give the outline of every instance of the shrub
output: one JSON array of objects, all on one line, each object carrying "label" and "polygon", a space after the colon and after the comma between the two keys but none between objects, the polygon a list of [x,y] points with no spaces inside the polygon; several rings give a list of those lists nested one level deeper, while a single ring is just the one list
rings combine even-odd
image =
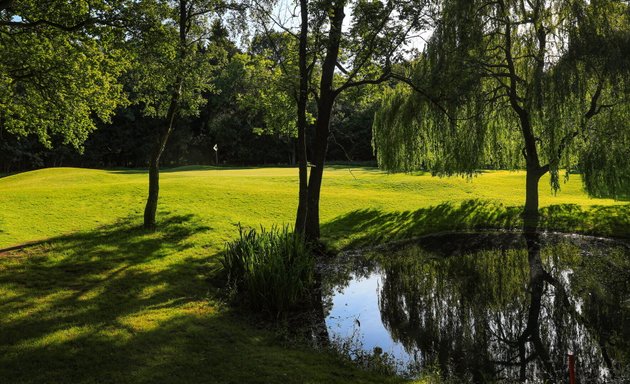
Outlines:
[{"label": "shrub", "polygon": [[315,261],[311,251],[304,241],[302,237],[294,234],[286,226],[281,229],[274,227],[268,231],[262,228],[258,232],[254,229],[247,231],[239,227],[239,239],[227,243],[222,262],[228,276],[228,286],[250,309],[260,311],[270,316],[277,318],[285,316],[291,311],[299,308],[308,303],[314,280]]}]

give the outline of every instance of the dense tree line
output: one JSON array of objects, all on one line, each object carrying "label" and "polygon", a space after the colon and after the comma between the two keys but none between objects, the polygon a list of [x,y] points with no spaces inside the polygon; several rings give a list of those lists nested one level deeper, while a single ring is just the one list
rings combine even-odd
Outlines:
[{"label": "dense tree line", "polygon": [[[212,45],[205,53],[208,64],[215,66],[208,70],[209,89],[201,93],[199,113],[177,120],[162,159],[163,166],[202,165],[215,165],[217,158],[213,149],[215,143],[219,149],[218,164],[235,165],[256,165],[267,164],[296,165],[296,132],[293,106],[285,100],[277,100],[289,91],[276,85],[269,88],[271,82],[280,82],[278,73],[281,63],[272,50],[270,40],[287,40],[286,33],[277,33],[273,36],[267,36],[262,33],[256,35],[249,46],[240,49],[230,36],[230,32],[220,20],[215,20],[211,26],[209,40]],[[143,103],[131,103],[127,101],[110,111],[107,120],[89,118],[93,127],[80,138],[69,140],[67,130],[45,131],[45,136],[38,135],[37,130],[17,132],[0,123],[0,172],[7,173],[52,166],[111,167],[143,168],[148,166],[150,147],[148,139],[160,123],[159,116],[146,115]],[[331,124],[330,151],[327,158],[332,161],[370,162],[375,160],[371,145],[371,124],[381,90],[372,87],[353,90],[338,101]],[[137,77],[129,73],[121,77],[122,89],[133,95]]]},{"label": "dense tree line", "polygon": [[[208,95],[208,103],[198,117],[182,121],[174,131],[162,159],[164,166],[204,165],[215,165],[215,154],[213,147],[216,143],[219,148],[219,164],[224,165],[242,166],[265,165],[289,165],[295,162],[295,138],[288,139],[278,135],[263,134],[258,130],[263,124],[259,111],[242,107],[237,104],[238,93],[233,92],[232,83],[227,83],[223,92]],[[97,128],[86,140],[81,151],[68,144],[64,144],[60,136],[52,136],[50,148],[43,144],[34,136],[25,137],[0,131],[0,173],[9,173],[46,167],[69,166],[96,168],[146,168],[148,163],[147,155],[149,148],[146,138],[152,131],[156,123],[155,119],[143,116],[138,107],[131,106],[119,109],[112,117],[110,123],[98,123]],[[329,140],[330,149],[327,157],[328,161],[349,162],[367,162],[375,164],[371,143],[371,123],[378,103],[366,99],[358,110],[350,97],[337,104],[335,118],[331,125],[332,134]]]}]

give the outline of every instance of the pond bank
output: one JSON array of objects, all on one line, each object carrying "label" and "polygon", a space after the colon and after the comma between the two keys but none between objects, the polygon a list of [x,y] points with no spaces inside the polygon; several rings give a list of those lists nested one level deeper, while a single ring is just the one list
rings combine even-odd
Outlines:
[{"label": "pond bank", "polygon": [[534,243],[515,232],[485,233],[457,233],[427,236],[415,241],[407,241],[346,253],[326,268],[324,274],[326,325],[332,341],[355,360],[366,361],[366,356],[390,362],[399,373],[416,377],[440,372],[439,377],[461,381],[483,382],[502,379],[558,382],[566,373],[566,352],[574,353],[580,365],[579,382],[622,382],[627,379],[630,330],[625,325],[630,317],[630,246],[615,240],[562,234],[541,234]]}]

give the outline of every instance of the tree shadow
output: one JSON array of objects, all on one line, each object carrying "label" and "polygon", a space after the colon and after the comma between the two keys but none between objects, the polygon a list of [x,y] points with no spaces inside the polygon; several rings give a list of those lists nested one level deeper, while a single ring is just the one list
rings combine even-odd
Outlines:
[{"label": "tree shadow", "polygon": [[574,232],[628,239],[630,238],[630,204],[607,206],[592,206],[588,210],[575,204],[561,204],[545,207],[541,210],[542,216],[542,224],[544,229],[570,232]]},{"label": "tree shadow", "polygon": [[[523,208],[519,206],[511,207],[492,201],[473,199],[459,203],[447,202],[414,211],[388,212],[372,209],[363,209],[350,212],[322,225],[322,234],[328,240],[345,248],[353,248],[403,240],[438,232],[493,229],[519,230],[522,226],[521,213]],[[586,209],[574,204],[561,204],[541,208],[541,229],[564,232],[573,232],[621,238],[630,238],[630,205],[596,206]]]},{"label": "tree shadow", "polygon": [[[97,316],[100,320],[109,321],[126,312],[131,312],[160,301],[164,298],[157,294],[138,301],[135,293],[158,280],[177,286],[178,282],[171,278],[180,272],[181,265],[177,264],[165,271],[154,273],[149,268],[151,264],[173,252],[180,252],[191,246],[184,241],[196,232],[205,231],[207,227],[192,223],[192,215],[172,216],[162,221],[160,232],[150,233],[131,224],[129,219],[91,231],[53,238],[17,251],[4,254],[0,271],[0,286],[9,287],[13,293],[21,292],[2,302],[2,311],[19,315],[2,319],[2,345],[13,344],[27,338],[36,338],[57,328],[59,323],[83,323]],[[52,307],[61,315],[43,318],[39,316]],[[29,316],[18,316],[27,309]],[[41,302],[50,302],[46,305],[32,305]],[[108,311],[103,311],[103,305],[107,306]]]},{"label": "tree shadow", "polygon": [[355,369],[335,368],[336,375],[330,373],[330,365],[343,365],[330,356],[299,348],[290,349],[278,342],[276,333],[258,329],[223,307],[213,299],[216,288],[208,283],[208,276],[218,257],[190,237],[207,229],[193,215],[169,216],[162,220],[157,232],[147,232],[130,219],[91,231],[50,239],[44,243],[5,253],[0,258],[0,383],[182,383],[205,382],[227,383],[236,382],[375,382]]},{"label": "tree shadow", "polygon": [[496,203],[478,200],[470,200],[459,204],[451,202],[447,202],[434,206],[413,211],[393,212],[384,212],[372,209],[364,209],[351,212],[322,225],[322,232],[326,238],[341,242],[348,248],[382,243],[406,239],[427,234],[445,231],[487,228],[514,228],[518,225],[520,212],[518,208],[508,208]]}]

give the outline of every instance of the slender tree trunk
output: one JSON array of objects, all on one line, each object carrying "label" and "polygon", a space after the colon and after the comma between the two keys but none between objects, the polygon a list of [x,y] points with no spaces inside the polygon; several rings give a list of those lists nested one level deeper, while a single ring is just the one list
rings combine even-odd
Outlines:
[{"label": "slender tree trunk", "polygon": [[308,0],[300,0],[301,26],[299,40],[299,67],[300,79],[298,101],[297,105],[298,109],[298,122],[297,127],[298,131],[297,146],[296,154],[299,166],[299,202],[296,216],[295,233],[305,234],[306,222],[308,207],[308,178],[307,159],[306,136],[306,108],[308,100],[308,82],[307,53],[308,27]]},{"label": "slender tree trunk", "polygon": [[320,94],[313,152],[314,167],[311,171],[308,186],[308,203],[305,234],[308,241],[318,241],[320,237],[319,204],[322,180],[328,141],[330,120],[335,99],[337,94],[333,87],[334,74],[339,52],[342,33],[342,26],[345,15],[344,11],[345,1],[338,0],[332,4],[332,9],[329,13],[330,25],[326,55],[322,67],[320,86]]},{"label": "slender tree trunk", "polygon": [[148,197],[144,212],[144,228],[151,230],[155,229],[156,223],[156,215],[159,192],[159,164],[160,154],[153,150],[149,164],[149,188]]},{"label": "slender tree trunk", "polygon": [[317,121],[313,165],[310,174],[308,185],[308,203],[305,234],[307,239],[314,242],[320,238],[319,213],[319,205],[321,188],[325,163],[325,158],[327,150],[328,133],[328,127],[330,119],[330,110],[327,118],[320,114]]},{"label": "slender tree trunk", "polygon": [[[180,73],[173,82],[174,86],[169,105],[166,117],[166,124],[161,131],[154,145],[151,156],[149,167],[149,192],[144,214],[144,228],[152,230],[156,228],[156,215],[159,192],[159,162],[167,143],[169,137],[173,129],[176,116],[178,112],[183,83],[183,78]],[[188,17],[187,0],[179,0],[179,55],[178,60],[183,61],[186,56],[186,40]]]},{"label": "slender tree trunk", "polygon": [[289,137],[288,150],[288,165],[293,167],[296,163],[296,144],[294,140],[290,138]]},{"label": "slender tree trunk", "polygon": [[156,215],[159,192],[159,163],[169,137],[173,129],[174,121],[176,116],[179,103],[179,99],[181,92],[182,82],[181,78],[177,78],[177,86],[172,95],[167,116],[167,123],[164,128],[160,133],[154,145],[151,156],[149,166],[149,188],[148,197],[144,213],[144,229],[154,230],[156,226]]}]

